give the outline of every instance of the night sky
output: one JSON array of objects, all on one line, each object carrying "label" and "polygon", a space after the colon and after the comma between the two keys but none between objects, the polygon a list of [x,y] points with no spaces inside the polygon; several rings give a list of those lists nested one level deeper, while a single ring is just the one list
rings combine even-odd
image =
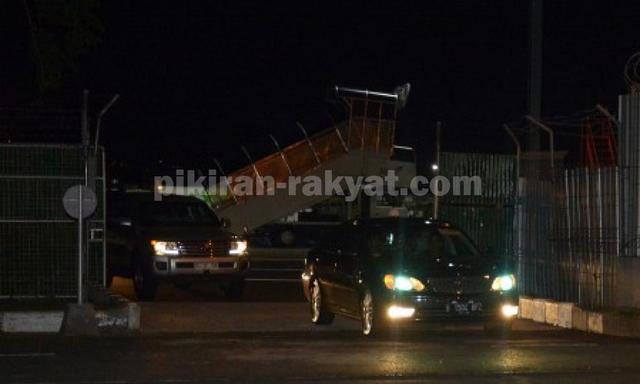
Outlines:
[{"label": "night sky", "polygon": [[[328,127],[341,114],[325,102],[328,87],[335,84],[387,91],[407,81],[413,85],[408,105],[401,115],[398,136],[399,143],[416,147],[423,164],[433,157],[435,122],[442,119],[444,130],[443,150],[511,152],[511,143],[499,126],[504,122],[520,120],[527,110],[528,45],[528,1],[453,1],[391,2],[312,6],[306,3],[296,6],[236,1],[176,2],[148,1],[103,1],[99,10],[104,29],[101,45],[81,60],[78,71],[69,78],[57,101],[80,104],[80,89],[90,88],[92,108],[97,109],[116,92],[122,96],[104,122],[104,143],[111,158],[145,166],[161,159],[168,163],[205,169],[213,167],[213,158],[219,158],[229,171],[246,161],[238,147],[245,144],[256,159],[272,150],[268,134],[273,133],[284,146],[302,137],[294,122],[301,121],[311,134]],[[638,20],[640,7],[629,2],[545,1],[543,115],[569,114],[602,103],[615,110],[617,94],[624,92],[623,67],[628,57],[640,47]],[[27,45],[29,41],[20,6],[4,7],[12,21],[2,28],[9,47],[3,54],[1,101],[4,107],[28,104],[21,89],[29,82]]]}]

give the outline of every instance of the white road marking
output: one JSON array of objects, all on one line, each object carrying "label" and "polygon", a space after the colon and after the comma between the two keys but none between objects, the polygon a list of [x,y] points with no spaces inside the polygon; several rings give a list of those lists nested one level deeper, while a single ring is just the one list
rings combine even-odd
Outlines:
[{"label": "white road marking", "polygon": [[595,347],[599,345],[597,343],[577,342],[562,342],[552,341],[546,342],[542,341],[534,342],[525,342],[509,341],[502,343],[495,343],[490,345],[491,348],[514,348],[512,347],[521,348],[546,348],[569,347],[574,348],[591,347]]},{"label": "white road marking", "polygon": [[55,353],[18,353],[14,354],[0,354],[0,358],[20,358],[39,357],[52,357],[56,355]]}]

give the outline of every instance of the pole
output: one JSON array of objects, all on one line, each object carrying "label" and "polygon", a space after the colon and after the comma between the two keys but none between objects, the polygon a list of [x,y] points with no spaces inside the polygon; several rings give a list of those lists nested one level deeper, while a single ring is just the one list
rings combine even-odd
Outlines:
[{"label": "pole", "polygon": [[597,104],[595,108],[605,116],[611,120],[616,126],[617,127],[621,126],[619,122],[606,108],[599,104]]},{"label": "pole", "polygon": [[[438,120],[436,128],[436,162],[437,168],[435,171],[437,177],[440,171],[440,163],[441,141],[441,130],[442,124]],[[433,219],[438,219],[439,211],[439,204],[440,200],[438,195],[434,195]]]},{"label": "pole", "polygon": [[516,186],[517,184],[517,180],[519,179],[520,175],[520,166],[521,150],[521,146],[519,141],[517,137],[510,128],[507,124],[503,124],[503,127],[511,138],[515,145],[516,149]]},{"label": "pole", "polygon": [[553,178],[554,162],[554,134],[553,130],[536,119],[530,115],[525,116],[525,118],[538,127],[543,130],[547,132],[549,136],[550,164]]},{"label": "pole", "polygon": [[78,299],[77,301],[79,305],[82,305],[84,300],[83,299],[83,188],[82,185],[79,189],[79,206],[78,229]]},{"label": "pole", "polygon": [[[530,0],[530,7],[529,11],[530,15],[529,54],[530,54],[529,73],[529,95],[528,93],[529,114],[536,119],[540,119],[541,115],[542,74],[542,45],[543,23],[543,0]],[[540,138],[538,130],[530,130],[528,139],[529,143],[528,147],[529,151],[538,151],[540,148]]]},{"label": "pole", "polygon": [[321,161],[314,147],[313,143],[310,139],[305,128],[304,127],[300,122],[296,122],[296,124],[302,132],[313,154],[318,165],[320,165]]},{"label": "pole", "polygon": [[101,170],[103,183],[102,184],[102,219],[103,223],[102,254],[102,265],[103,269],[102,274],[103,278],[103,282],[106,288],[107,272],[107,264],[106,260],[107,250],[107,220],[106,215],[107,209],[106,182],[107,184],[106,167],[106,156],[105,151],[102,151],[101,161]]},{"label": "pole", "polygon": [[[238,200],[229,181],[229,179],[227,178],[223,168],[222,167],[220,162],[216,159],[214,159],[214,161],[221,173],[221,178],[225,183],[227,189],[231,195],[235,203],[239,202],[238,201]],[[219,195],[221,194],[217,191],[215,192]]]},{"label": "pole", "polygon": [[89,143],[88,122],[88,99],[89,91],[86,89],[84,89],[83,92],[82,108],[81,123],[81,139],[83,147],[88,147]]},{"label": "pole", "polygon": [[241,146],[242,151],[251,163],[251,166],[253,170],[255,175],[255,179],[256,183],[254,187],[255,188],[254,193],[255,194],[261,193],[264,189],[264,184],[256,166],[254,161],[253,160],[246,147],[245,146]]},{"label": "pole", "polygon": [[282,151],[278,142],[274,136],[270,134],[269,136],[274,144],[276,148],[279,153],[281,158],[287,169],[289,176],[293,176],[292,171],[286,159],[284,152]]},{"label": "pole", "polygon": [[[84,265],[83,261],[84,249],[84,234],[83,211],[83,186],[80,186],[79,197],[78,239],[78,304],[80,305],[84,303],[83,280],[83,273]],[[90,143],[88,128],[88,101],[89,91],[84,88],[83,93],[81,124],[82,151],[84,162],[84,186],[88,186],[89,174],[89,141]]]},{"label": "pole", "polygon": [[88,128],[88,100],[89,92],[86,88],[83,91],[82,109],[81,116],[81,138],[82,154],[84,162],[84,185],[87,186],[90,178],[89,171],[89,141],[90,143]]},{"label": "pole", "polygon": [[96,134],[94,140],[94,156],[96,156],[97,155],[99,139],[100,134],[101,122],[102,118],[112,106],[119,98],[120,96],[119,94],[115,94],[113,98],[106,104],[100,112],[97,119],[96,128]]}]

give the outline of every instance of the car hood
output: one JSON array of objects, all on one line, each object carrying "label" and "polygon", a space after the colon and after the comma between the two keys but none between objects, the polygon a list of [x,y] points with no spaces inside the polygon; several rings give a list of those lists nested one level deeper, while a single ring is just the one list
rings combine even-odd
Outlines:
[{"label": "car hood", "polygon": [[144,228],[143,232],[145,236],[151,239],[174,241],[209,240],[222,239],[230,239],[234,236],[232,234],[218,227],[208,226],[152,226]]},{"label": "car hood", "polygon": [[421,279],[471,277],[478,276],[483,277],[488,275],[492,276],[497,274],[498,269],[495,263],[478,258],[464,262],[456,263],[417,261],[400,261],[392,259],[384,259],[377,261],[377,268],[381,273],[385,274],[389,273],[415,277]]}]

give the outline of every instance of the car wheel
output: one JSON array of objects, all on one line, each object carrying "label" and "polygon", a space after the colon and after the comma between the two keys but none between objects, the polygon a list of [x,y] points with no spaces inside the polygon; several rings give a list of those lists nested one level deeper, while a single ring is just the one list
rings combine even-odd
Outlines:
[{"label": "car wheel", "polygon": [[135,267],[133,279],[135,292],[138,299],[142,301],[152,301],[155,299],[157,292],[157,283],[154,275],[149,266],[145,263],[141,261],[137,261]]},{"label": "car wheel", "polygon": [[319,281],[314,278],[310,286],[310,301],[311,319],[314,324],[323,325],[331,324],[334,319],[334,314],[325,310],[324,307],[322,293]]},{"label": "car wheel", "polygon": [[224,290],[224,293],[227,298],[235,300],[238,300],[242,298],[244,294],[245,283],[244,279],[241,279],[232,281]]},{"label": "car wheel", "polygon": [[374,333],[375,319],[375,311],[372,294],[368,288],[363,294],[361,298],[360,304],[361,314],[361,330],[364,336],[368,336]]}]

